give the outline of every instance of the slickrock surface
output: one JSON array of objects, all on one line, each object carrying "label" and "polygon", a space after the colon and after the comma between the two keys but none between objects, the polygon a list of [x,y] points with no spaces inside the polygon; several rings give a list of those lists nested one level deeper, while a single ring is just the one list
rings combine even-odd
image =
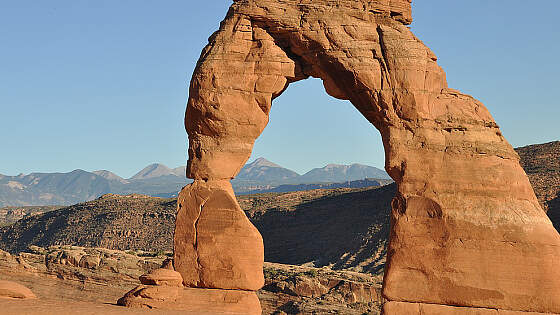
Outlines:
[{"label": "slickrock surface", "polygon": [[73,246],[61,246],[43,248],[31,245],[28,251],[12,255],[0,250],[0,267],[5,268],[5,272],[12,270],[30,273],[36,275],[53,275],[60,279],[72,279],[78,281],[87,281],[91,283],[101,283],[110,282],[114,285],[119,284],[127,286],[132,282],[136,283],[141,275],[148,273],[160,266],[162,261],[167,256],[143,257],[120,251],[101,248],[89,248]]},{"label": "slickrock surface", "polygon": [[35,299],[36,297],[32,291],[26,287],[18,283],[11,281],[4,280],[0,280],[0,298],[19,299]]},{"label": "slickrock surface", "polygon": [[[184,315],[185,311],[158,310],[127,308],[111,304],[107,302],[103,303],[85,302],[77,300],[36,299],[20,301],[0,299],[0,307],[2,315],[54,315],[61,314],[84,315],[175,315]],[[218,315],[211,312],[200,312],[196,315]]]},{"label": "slickrock surface", "polygon": [[[13,315],[60,314],[181,314],[178,312],[163,312],[139,310],[132,310],[114,305],[116,300],[124,293],[137,285],[139,276],[159,266],[164,258],[139,257],[118,251],[96,248],[88,248],[69,246],[57,246],[49,248],[33,247],[33,250],[13,255],[0,251],[0,278],[18,282],[29,288],[36,294],[37,298],[32,300],[13,301],[0,299],[0,313]],[[80,267],[72,257],[78,257],[87,253],[92,256],[102,257],[98,266]]]},{"label": "slickrock surface", "polygon": [[[560,255],[560,237],[543,211],[519,162],[519,157],[505,139],[485,106],[475,99],[447,86],[444,72],[437,64],[437,56],[405,27],[410,21],[410,1],[361,1],[355,0],[319,1],[236,0],[203,52],[192,78],[185,120],[186,129],[189,135],[189,156],[187,176],[199,182],[233,179],[249,157],[255,140],[266,126],[272,101],[293,82],[312,76],[322,79],[327,93],[337,98],[349,100],[381,132],[386,152],[386,170],[399,186],[392,204],[392,223],[383,291],[388,300],[521,311],[560,312]],[[224,282],[232,283],[240,274],[222,272]],[[231,211],[238,205],[227,204]]]}]

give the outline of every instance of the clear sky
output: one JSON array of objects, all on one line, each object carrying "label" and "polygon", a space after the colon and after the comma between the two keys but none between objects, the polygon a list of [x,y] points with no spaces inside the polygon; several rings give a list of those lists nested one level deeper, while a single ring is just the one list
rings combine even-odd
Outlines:
[{"label": "clear sky", "polygon": [[[185,164],[187,140],[183,125],[183,120],[189,80],[201,50],[224,16],[231,1],[139,0],[86,0],[16,1],[0,0],[0,173],[6,175],[35,172],[67,172],[78,168],[88,170],[107,169],[127,178],[150,163],[158,162],[174,167]],[[555,17],[560,8],[559,0],[540,0],[537,5],[518,0],[506,1],[471,0],[467,1],[432,0],[415,0],[413,31],[439,56],[439,63],[446,71],[450,87],[459,89],[474,96],[487,105],[510,142],[515,146],[560,140],[560,106],[558,97],[560,36]],[[261,156],[301,173],[331,163],[361,163],[381,167],[385,164],[380,135],[349,103],[336,100],[326,95],[318,79],[295,83],[274,103],[269,126],[257,141],[252,158]]]}]

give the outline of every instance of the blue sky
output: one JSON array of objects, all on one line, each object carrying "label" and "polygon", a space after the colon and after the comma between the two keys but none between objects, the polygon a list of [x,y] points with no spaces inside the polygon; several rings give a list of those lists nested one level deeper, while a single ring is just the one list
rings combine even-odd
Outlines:
[{"label": "blue sky", "polygon": [[[0,0],[0,173],[6,175],[35,172],[66,172],[78,168],[87,170],[108,169],[124,177],[129,177],[149,163],[158,162],[174,167],[185,164],[187,140],[183,125],[188,83],[201,50],[226,13],[229,1],[120,1],[94,0],[10,1]],[[558,86],[560,37],[553,14],[560,11],[560,2],[556,0],[540,0],[537,8],[522,1],[482,1],[417,0],[413,2],[415,20],[411,30],[438,55],[440,64],[446,71],[450,87],[457,88],[480,99],[491,111],[508,140],[515,146],[560,140]],[[262,156],[301,173],[329,163],[361,163],[381,167],[384,163],[383,149],[379,134],[349,103],[336,100],[326,95],[319,80],[313,79],[293,84],[273,105],[270,124],[256,143],[253,158]]]}]

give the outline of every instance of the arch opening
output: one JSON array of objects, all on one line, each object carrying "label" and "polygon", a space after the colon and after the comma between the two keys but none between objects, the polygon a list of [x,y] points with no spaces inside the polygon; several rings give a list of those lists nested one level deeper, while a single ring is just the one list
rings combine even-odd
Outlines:
[{"label": "arch opening", "polygon": [[262,134],[256,139],[250,159],[251,160],[261,157],[272,159],[272,161],[302,174],[314,168],[322,167],[328,164],[351,164],[356,163],[368,165],[384,169],[384,159],[383,144],[378,130],[370,123],[347,101],[336,99],[325,93],[320,79],[309,78],[291,84],[278,98],[274,99],[269,115],[270,119]]},{"label": "arch opening", "polygon": [[[314,192],[312,200],[299,205],[299,193],[283,195],[284,204],[278,205],[276,210],[263,212],[258,206],[246,212],[263,237],[265,261],[288,264],[311,264],[316,267],[330,266],[335,269],[349,269],[381,275],[384,267],[389,228],[390,201],[395,194],[395,186],[380,188],[371,186],[385,184],[386,177],[364,176],[352,178],[354,187],[363,189],[350,192],[340,190]],[[294,164],[300,164],[307,160],[305,170],[310,170],[312,166],[322,166],[333,163],[349,164],[362,163],[383,168],[384,159],[383,144],[377,129],[356,110],[350,102],[333,98],[324,92],[323,82],[316,78],[309,78],[291,84],[279,97],[273,100],[268,125],[255,143],[252,158],[262,157],[261,152],[267,149],[277,158],[272,160],[283,165],[282,151],[291,152],[285,155],[298,155],[293,160]],[[265,197],[237,195],[240,204],[262,204],[270,201]],[[287,179],[286,184],[320,183],[320,179],[313,182],[313,171],[305,176],[301,171],[302,178],[297,179]],[[362,167],[364,173],[372,171],[361,165],[353,165],[347,171],[355,172]],[[243,172],[231,182],[238,194],[239,180]],[[258,147],[267,143],[276,145],[278,150]],[[267,137],[267,132],[276,127],[277,137]],[[293,215],[279,215],[278,211],[286,211]],[[289,191],[289,184],[279,188]],[[362,155],[368,155],[375,158],[368,159]],[[252,188],[257,183],[250,182]]]}]

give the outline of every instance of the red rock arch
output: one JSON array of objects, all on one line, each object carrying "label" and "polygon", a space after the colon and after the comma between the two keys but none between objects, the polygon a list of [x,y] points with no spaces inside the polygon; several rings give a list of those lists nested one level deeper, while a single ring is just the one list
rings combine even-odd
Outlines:
[{"label": "red rock arch", "polygon": [[324,0],[320,1],[290,0],[235,0],[225,19],[202,53],[191,82],[185,124],[189,137],[189,157],[187,175],[196,181],[181,191],[175,234],[175,267],[182,275],[187,286],[228,289],[256,290],[263,285],[262,266],[263,256],[262,239],[240,209],[229,183],[249,158],[255,140],[265,128],[273,99],[282,93],[290,83],[312,76],[322,79],[327,93],[337,98],[349,100],[381,132],[386,154],[386,170],[398,184],[398,192],[392,203],[392,224],[383,293],[389,301],[385,307],[386,314],[416,314],[434,308],[443,314],[453,313],[449,306],[560,313],[560,237],[540,207],[517,156],[482,103],[447,86],[444,72],[437,64],[437,57],[405,26],[411,22],[410,0]]}]

